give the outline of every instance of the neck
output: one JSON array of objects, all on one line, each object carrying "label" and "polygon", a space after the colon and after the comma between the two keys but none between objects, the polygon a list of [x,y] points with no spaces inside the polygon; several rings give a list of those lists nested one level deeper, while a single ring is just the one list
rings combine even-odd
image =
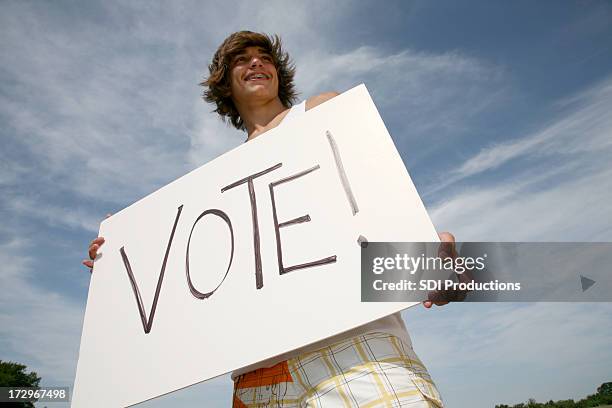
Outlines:
[{"label": "neck", "polygon": [[235,101],[235,104],[240,116],[244,123],[247,130],[249,140],[269,129],[269,126],[275,117],[287,109],[282,103],[278,97],[265,101],[253,101],[249,103],[244,102],[242,103]]}]

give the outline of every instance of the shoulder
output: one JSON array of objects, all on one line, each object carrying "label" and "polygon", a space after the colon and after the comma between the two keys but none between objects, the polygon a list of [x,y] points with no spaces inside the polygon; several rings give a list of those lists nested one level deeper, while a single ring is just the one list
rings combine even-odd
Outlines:
[{"label": "shoulder", "polygon": [[326,92],[309,98],[306,102],[306,110],[312,109],[313,108],[321,104],[334,97],[339,95],[339,93],[335,92]]}]

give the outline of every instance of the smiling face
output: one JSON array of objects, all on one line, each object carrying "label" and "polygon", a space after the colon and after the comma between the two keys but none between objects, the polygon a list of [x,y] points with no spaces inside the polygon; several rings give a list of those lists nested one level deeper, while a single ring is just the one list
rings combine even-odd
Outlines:
[{"label": "smiling face", "polygon": [[235,103],[242,104],[254,99],[269,99],[278,98],[278,87],[279,89],[278,75],[273,60],[272,56],[263,49],[259,47],[246,47],[243,51],[236,55],[232,60],[230,70],[231,96]]},{"label": "smiling face", "polygon": [[[264,100],[277,97],[279,102],[286,108],[290,108],[297,99],[297,94],[293,80],[295,72],[295,68],[288,53],[283,50],[280,37],[247,31],[241,31],[230,34],[217,49],[208,67],[209,76],[199,84],[204,86],[203,99],[216,105],[215,111],[224,119],[229,121],[237,129],[246,130],[238,108],[240,104],[245,109],[249,104],[254,105],[261,104],[262,99],[252,97],[259,94],[265,96]],[[257,68],[258,64],[262,65],[259,70],[266,74],[267,82],[260,77],[249,83],[242,82],[241,75],[245,68],[249,70],[249,62],[243,58],[251,58],[251,63]],[[271,58],[268,62],[268,53]]]}]

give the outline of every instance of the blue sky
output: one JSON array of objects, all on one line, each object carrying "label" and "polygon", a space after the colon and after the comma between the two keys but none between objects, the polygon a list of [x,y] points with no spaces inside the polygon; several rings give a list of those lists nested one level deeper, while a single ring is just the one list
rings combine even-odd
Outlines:
[{"label": "blue sky", "polygon": [[[303,97],[330,90],[341,92],[363,82],[367,84],[438,230],[450,230],[462,241],[612,241],[612,233],[612,17],[612,4],[602,1],[560,2],[429,2],[425,1],[197,2],[156,3],[141,1],[67,2],[3,1],[0,17],[0,187],[0,288],[0,359],[21,361],[39,373],[47,385],[72,385],[90,274],[79,264],[105,213],[115,212],[242,142],[245,135],[222,124],[200,98],[201,89],[197,86],[216,47],[229,33],[242,29],[280,34],[297,65],[296,83]],[[604,381],[612,381],[612,305],[600,303],[473,304],[453,304],[432,310],[415,307],[403,313],[416,350],[427,365],[449,407],[492,407],[496,403],[585,397]],[[198,406],[229,407],[232,382],[224,376],[140,405],[144,407]]]}]

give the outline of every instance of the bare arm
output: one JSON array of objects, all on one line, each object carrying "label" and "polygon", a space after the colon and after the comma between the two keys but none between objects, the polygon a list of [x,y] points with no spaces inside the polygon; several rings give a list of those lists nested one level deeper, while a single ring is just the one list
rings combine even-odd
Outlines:
[{"label": "bare arm", "polygon": [[309,98],[306,102],[306,111],[315,107],[321,104],[334,97],[339,95],[339,93],[335,92],[326,92]]}]

